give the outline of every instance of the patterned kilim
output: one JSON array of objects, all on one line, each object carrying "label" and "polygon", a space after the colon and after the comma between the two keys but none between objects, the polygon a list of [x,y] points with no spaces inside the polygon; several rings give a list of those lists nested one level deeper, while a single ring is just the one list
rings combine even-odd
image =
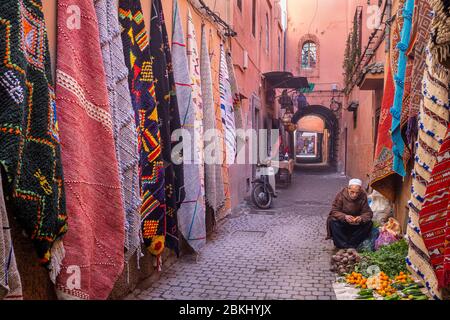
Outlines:
[{"label": "patterned kilim", "polygon": [[95,5],[99,27],[101,45],[108,87],[110,108],[114,129],[114,137],[116,145],[116,153],[119,166],[119,173],[125,210],[125,246],[127,250],[125,260],[128,261],[139,249],[138,260],[140,257],[141,238],[140,217],[140,209],[141,203],[139,181],[139,164],[138,145],[135,116],[131,100],[128,78],[129,72],[125,64],[116,1],[112,0],[97,0]]},{"label": "patterned kilim", "polygon": [[[426,64],[426,58],[425,49],[430,37],[430,28],[432,16],[432,12],[427,0],[416,0],[416,6],[414,12],[414,25],[410,48],[408,54],[410,56],[412,65],[411,76],[409,86],[409,93],[404,100],[404,119],[402,119],[402,128],[405,122],[407,123],[406,137],[411,153],[414,154],[415,148],[414,144],[417,139],[418,131],[418,126],[417,119],[422,99],[422,82]],[[407,84],[405,84],[405,93],[407,89]]]},{"label": "patterned kilim", "polygon": [[233,165],[235,163],[236,153],[236,131],[234,110],[232,93],[230,80],[225,50],[223,43],[221,46],[220,71],[219,77],[220,93],[220,100],[222,115],[222,121],[224,128],[225,133],[226,155],[226,163],[229,165]]},{"label": "patterned kilim", "polygon": [[[216,212],[223,206],[225,199],[224,181],[222,167],[219,163],[223,163],[222,154],[223,156],[223,149],[218,135],[214,134],[213,136],[208,136],[208,141],[205,141],[205,149],[209,149],[216,150],[207,154],[210,161],[205,161],[205,185],[206,201],[212,209]],[[204,113],[203,123],[205,132],[213,132],[218,131],[216,123],[216,116],[214,99],[213,84],[211,66],[211,61],[209,53],[206,31],[206,27],[204,25],[202,29],[200,66],[201,71],[203,103],[203,115]]]},{"label": "patterned kilim", "polygon": [[239,87],[236,78],[233,61],[232,57],[231,52],[228,51],[226,55],[229,76],[233,100],[233,104],[235,119],[235,125],[236,129],[244,129],[243,117],[242,106],[242,102]]},{"label": "patterned kilim", "polygon": [[[394,102],[395,86],[393,75],[397,73],[399,52],[396,47],[400,40],[400,31],[403,25],[403,19],[398,11],[392,24],[391,37],[391,49],[386,58],[384,94],[382,102],[375,156],[374,165],[371,177],[371,186],[382,194],[391,201],[395,201],[395,191],[397,176],[393,170],[393,155],[392,148],[393,144],[390,132],[392,124],[392,117],[390,110]],[[403,8],[404,0],[399,0],[399,8]]]},{"label": "patterned kilim", "polygon": [[199,252],[206,243],[206,225],[204,192],[204,154],[203,131],[203,102],[202,98],[199,60],[199,56],[195,31],[190,10],[188,11],[187,44],[186,44],[177,0],[173,1],[173,22],[172,53],[177,96],[179,103],[180,114],[183,128],[189,135],[189,139],[184,146],[184,178],[190,183],[185,185],[186,197],[179,210],[178,217],[179,229],[186,240],[194,251]]},{"label": "patterned kilim", "polygon": [[167,227],[166,238],[167,247],[179,254],[178,224],[177,221],[177,210],[185,198],[183,170],[182,155],[177,155],[178,159],[172,159],[172,149],[180,142],[171,140],[173,132],[181,128],[181,124],[176,96],[176,92],[175,83],[173,75],[173,67],[167,31],[165,23],[161,0],[154,0],[152,3],[150,47],[153,63],[153,69],[156,85],[156,98],[161,126],[162,152],[165,165],[165,177],[166,199],[167,210],[166,217],[166,223]]},{"label": "patterned kilim", "polygon": [[141,226],[144,243],[153,255],[158,256],[163,252],[165,246],[166,224],[165,218],[166,213],[164,184],[165,186],[164,168],[161,151],[158,112],[155,101],[155,89],[148,37],[145,28],[140,0],[131,1],[121,0],[119,4],[119,19],[122,26],[122,39],[124,47],[126,65],[129,70],[129,84],[137,127],[140,159],[140,177],[142,205],[141,210]]},{"label": "patterned kilim", "polygon": [[426,57],[425,48],[429,40],[430,36],[429,32],[431,23],[432,15],[431,9],[428,3],[428,0],[416,0],[416,8],[414,12],[415,18],[415,32],[412,43],[413,66],[411,84],[410,104],[409,111],[409,118],[417,117],[422,99],[422,82],[423,76],[426,66]]},{"label": "patterned kilim", "polygon": [[432,25],[432,33],[431,37],[430,50],[433,56],[433,63],[445,63],[447,67],[450,67],[449,63],[450,55],[450,0],[429,0],[433,10],[434,14]]},{"label": "patterned kilim", "polygon": [[448,85],[450,78],[449,72],[440,65],[433,64],[431,60],[431,54],[427,48],[427,69],[424,74],[423,101],[419,118],[419,134],[416,146],[415,167],[414,167],[411,199],[409,203],[410,207],[409,215],[410,219],[407,232],[410,242],[410,248],[407,261],[411,272],[423,281],[432,295],[437,299],[442,297],[439,288],[438,280],[431,265],[429,253],[427,247],[424,242],[424,235],[420,227],[424,224],[424,220],[420,221],[419,213],[422,209],[426,200],[426,190],[432,177],[432,173],[437,161],[438,153],[441,149],[446,135],[449,121],[449,110]]},{"label": "patterned kilim", "polygon": [[57,274],[64,252],[54,250],[62,247],[60,239],[67,231],[67,221],[58,125],[46,29],[40,0],[0,1],[0,163],[6,171],[7,177],[5,192],[14,208],[15,216],[33,242],[41,263]]},{"label": "patterned kilim", "polygon": [[[392,149],[393,157],[393,170],[401,176],[406,177],[406,171],[404,162],[405,148],[405,143],[402,134],[402,121],[403,110],[406,110],[403,105],[405,89],[405,78],[407,71],[407,60],[406,52],[409,46],[411,37],[412,21],[414,10],[414,0],[406,0],[401,14],[403,18],[403,25],[400,37],[400,40],[396,46],[399,51],[398,64],[397,72],[394,76],[395,86],[395,92],[393,105],[391,109],[392,121],[391,133],[393,144]],[[409,96],[410,82],[408,78],[407,96]],[[409,77],[411,74],[412,69],[409,69]]]},{"label": "patterned kilim", "polygon": [[11,235],[7,211],[4,199],[4,194],[2,184],[2,175],[0,169],[0,300],[23,300],[22,291],[22,286],[19,272],[17,266]]},{"label": "patterned kilim", "polygon": [[437,162],[428,186],[423,207],[420,213],[420,229],[429,254],[431,263],[435,271],[440,288],[448,288],[450,285],[450,247],[449,243],[450,237],[450,127],[449,125],[446,137],[439,154],[437,158]]},{"label": "patterned kilim", "polygon": [[62,270],[57,279],[56,288],[59,299],[83,299],[102,300],[108,297],[124,267],[124,211],[113,132],[113,122],[111,117],[106,79],[103,63],[98,25],[93,0],[58,0],[58,32],[57,81],[56,92],[61,133],[61,140],[67,202],[67,208],[70,228],[64,240],[66,252]]},{"label": "patterned kilim", "polygon": [[[245,129],[244,126],[243,116],[242,103],[239,87],[236,78],[233,60],[232,57],[231,52],[227,52],[226,56],[229,76],[233,101],[233,105],[235,120],[235,124],[236,130],[241,130]],[[241,134],[237,135],[237,155],[241,157],[244,155],[246,144],[245,138]]]}]

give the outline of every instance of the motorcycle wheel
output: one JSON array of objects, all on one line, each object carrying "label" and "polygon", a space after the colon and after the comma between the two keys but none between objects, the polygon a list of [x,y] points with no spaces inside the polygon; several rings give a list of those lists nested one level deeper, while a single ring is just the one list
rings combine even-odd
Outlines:
[{"label": "motorcycle wheel", "polygon": [[252,192],[252,199],[256,206],[261,209],[267,209],[271,208],[273,200],[273,196],[272,195],[263,184],[256,184],[253,189]]}]

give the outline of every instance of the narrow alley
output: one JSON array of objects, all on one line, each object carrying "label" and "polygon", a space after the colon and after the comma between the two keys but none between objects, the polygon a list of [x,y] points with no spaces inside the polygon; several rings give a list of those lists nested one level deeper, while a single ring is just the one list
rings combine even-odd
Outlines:
[{"label": "narrow alley", "polygon": [[326,234],[325,223],[334,195],[348,182],[345,178],[325,168],[311,170],[305,167],[296,170],[292,187],[288,189],[279,189],[279,197],[275,201],[273,209],[268,211],[259,211],[253,207],[241,206],[238,211],[222,223],[196,261],[192,256],[184,256],[174,265],[162,273],[161,278],[145,291],[137,290],[126,299],[151,300],[165,299],[170,300],[274,300],[335,300],[332,284],[336,278],[330,271],[330,259],[333,247],[330,241],[325,241]]}]

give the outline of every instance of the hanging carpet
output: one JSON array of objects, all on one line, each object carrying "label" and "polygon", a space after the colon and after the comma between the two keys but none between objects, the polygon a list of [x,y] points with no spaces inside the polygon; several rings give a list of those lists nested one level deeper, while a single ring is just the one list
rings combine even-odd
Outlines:
[{"label": "hanging carpet", "polygon": [[2,184],[2,180],[1,169],[0,172],[0,300],[23,300],[22,290],[22,286],[19,272],[17,266],[11,235],[11,229],[9,223],[8,216],[4,199],[4,194]]},{"label": "hanging carpet", "polygon": [[68,214],[70,228],[64,240],[66,252],[62,270],[57,279],[56,289],[59,299],[85,299],[100,300],[107,299],[124,267],[124,211],[113,132],[114,128],[110,110],[105,72],[103,64],[98,25],[93,1],[84,0],[58,0],[58,11],[57,85],[56,90],[58,112],[61,132],[61,140]]},{"label": "hanging carpet", "polygon": [[[427,247],[424,242],[424,235],[421,230],[424,220],[421,222],[419,214],[423,208],[426,200],[426,191],[431,179],[433,170],[435,167],[438,155],[444,141],[449,121],[449,111],[448,84],[450,80],[450,76],[448,71],[440,65],[434,65],[431,60],[432,56],[427,48],[427,69],[424,73],[423,92],[423,100],[419,117],[419,132],[416,147],[415,164],[413,172],[413,177],[411,197],[409,204],[410,207],[407,233],[410,243],[410,247],[407,262],[411,273],[423,281],[432,296],[437,299],[442,298],[437,277],[434,272]],[[429,230],[425,228],[425,233]]]},{"label": "hanging carpet", "polygon": [[125,245],[126,251],[125,258],[126,262],[138,251],[138,260],[141,254],[140,249],[141,245],[140,210],[141,203],[139,181],[139,165],[138,144],[135,117],[132,105],[128,80],[128,70],[125,64],[116,1],[112,0],[97,0],[95,6],[99,28],[103,62],[105,68],[110,108],[113,124],[116,153],[124,207],[125,211]]},{"label": "hanging carpet", "polygon": [[206,200],[209,206],[216,212],[223,207],[225,200],[224,180],[222,167],[223,159],[223,149],[220,139],[218,129],[216,123],[216,114],[214,98],[212,73],[211,68],[211,60],[209,52],[206,30],[206,26],[202,26],[201,53],[200,61],[201,83],[201,87],[203,98],[203,118],[204,132],[209,134],[205,138],[205,188]]},{"label": "hanging carpet", "polygon": [[181,141],[172,140],[172,133],[181,128],[181,124],[176,93],[175,83],[173,75],[173,66],[168,37],[161,0],[152,0],[151,20],[150,49],[155,81],[156,99],[161,128],[161,133],[162,153],[164,161],[165,170],[166,216],[166,246],[179,254],[179,242],[178,233],[177,212],[181,204],[185,199],[183,168],[183,163],[182,154],[177,153],[172,160],[172,149],[176,147]]},{"label": "hanging carpet", "polygon": [[122,39],[125,56],[125,61],[129,71],[129,86],[134,110],[138,136],[139,166],[139,175],[142,204],[140,212],[141,226],[143,240],[150,253],[156,256],[160,256],[165,247],[166,223],[165,187],[164,166],[161,151],[161,140],[159,126],[158,112],[155,99],[155,89],[148,37],[146,31],[140,0],[120,0],[119,5],[119,18],[122,28]]},{"label": "hanging carpet", "polygon": [[60,269],[60,265],[64,255],[61,239],[67,230],[67,221],[58,125],[59,116],[57,117],[46,29],[41,0],[36,0],[0,1],[0,99],[1,103],[0,114],[0,164],[6,172],[5,194],[11,203],[15,217],[33,242],[40,263],[51,270],[53,280]]},{"label": "hanging carpet", "polygon": [[187,45],[185,40],[178,3],[178,0],[173,1],[173,19],[172,54],[177,98],[179,102],[179,108],[182,128],[189,134],[189,140],[185,142],[183,151],[184,169],[184,179],[190,182],[185,185],[185,199],[178,212],[178,222],[180,231],[193,250],[199,252],[206,243],[206,225],[204,191],[204,159],[203,126],[202,122],[203,116],[203,105],[201,89],[200,66],[199,54],[196,41],[196,35],[190,11],[188,12]]}]

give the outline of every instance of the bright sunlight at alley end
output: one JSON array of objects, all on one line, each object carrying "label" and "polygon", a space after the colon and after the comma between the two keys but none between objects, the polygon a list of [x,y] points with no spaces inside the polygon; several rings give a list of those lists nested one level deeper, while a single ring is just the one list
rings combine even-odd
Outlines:
[{"label": "bright sunlight at alley end", "polygon": [[167,311],[178,319],[259,317],[268,319],[282,311],[276,303],[307,301],[385,301],[390,305],[398,301],[450,300],[450,3],[446,0],[192,0],[0,0],[0,249],[0,300],[122,300],[153,304],[174,303]]}]

